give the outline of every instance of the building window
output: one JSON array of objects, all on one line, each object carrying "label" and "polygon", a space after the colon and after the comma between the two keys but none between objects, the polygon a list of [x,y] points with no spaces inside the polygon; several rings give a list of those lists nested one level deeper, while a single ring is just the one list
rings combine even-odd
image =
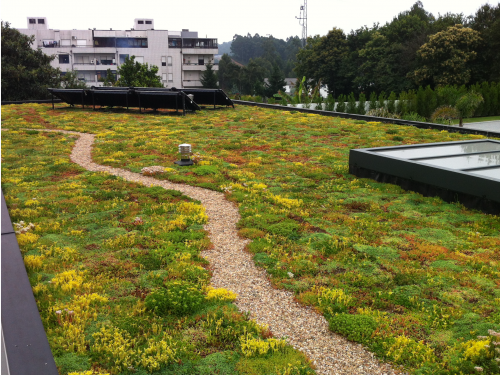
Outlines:
[{"label": "building window", "polygon": [[168,66],[172,66],[172,56],[168,56],[167,59]]},{"label": "building window", "polygon": [[116,47],[123,48],[146,48],[148,47],[148,43],[147,38],[117,38],[116,41]]},{"label": "building window", "polygon": [[168,81],[171,82],[173,81],[173,74],[172,73],[168,73]]},{"label": "building window", "polygon": [[62,64],[69,64],[69,55],[59,55],[59,63]]},{"label": "building window", "polygon": [[71,40],[69,39],[62,39],[61,42],[61,46],[71,46]]},{"label": "building window", "polygon": [[135,59],[135,61],[140,63],[143,64],[144,62],[144,57],[142,56],[136,56]]},{"label": "building window", "polygon": [[128,58],[129,58],[129,54],[120,54],[119,56],[119,60],[120,64],[124,64],[127,57]]},{"label": "building window", "polygon": [[152,24],[152,21],[145,21],[146,24]]},{"label": "building window", "polygon": [[182,46],[182,39],[180,38],[170,38],[168,39],[169,43],[169,47],[172,48],[181,48]]},{"label": "building window", "polygon": [[167,73],[163,73],[162,76],[162,80],[165,81],[167,80]]},{"label": "building window", "polygon": [[43,19],[38,19],[38,24],[45,24],[45,20]]},{"label": "building window", "polygon": [[115,47],[116,45],[116,39],[112,37],[95,37],[94,40],[94,46],[97,47]]},{"label": "building window", "polygon": [[36,24],[36,20],[34,19],[29,19],[29,24]]},{"label": "building window", "polygon": [[199,57],[198,60],[198,65],[204,65],[204,59],[203,57]]},{"label": "building window", "polygon": [[162,56],[161,59],[162,66],[166,66],[166,57],[164,56]]},{"label": "building window", "polygon": [[139,19],[138,24],[144,24],[144,21],[140,20]]}]

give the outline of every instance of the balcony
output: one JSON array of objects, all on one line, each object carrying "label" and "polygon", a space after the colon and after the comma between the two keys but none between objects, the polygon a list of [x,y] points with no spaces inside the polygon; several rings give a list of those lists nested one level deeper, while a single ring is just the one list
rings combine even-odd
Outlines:
[{"label": "balcony", "polygon": [[73,69],[76,70],[80,71],[84,71],[88,70],[89,71],[104,70],[111,69],[112,71],[116,71],[117,67],[116,63],[106,64],[100,64],[99,62],[93,63],[83,63],[77,62],[73,64]]},{"label": "balcony", "polygon": [[218,50],[218,44],[217,39],[195,38],[197,39],[189,38],[173,38],[169,37],[169,48],[181,48],[196,51],[196,53],[201,53],[202,49],[203,50],[211,51],[206,53],[214,53],[214,50]]},{"label": "balcony", "polygon": [[200,80],[183,80],[183,87],[188,88],[198,87],[202,87],[203,86]]},{"label": "balcony", "polygon": [[37,46],[39,48],[84,48],[95,47],[91,44],[79,45],[74,44],[68,45],[62,45],[59,43],[55,41],[52,43],[48,43],[44,42],[42,43],[38,43]]},{"label": "balcony", "polygon": [[[195,63],[184,63],[182,67],[183,70],[186,71],[202,71],[206,70],[206,65],[208,65],[208,63],[203,64]],[[218,65],[211,64],[214,66],[211,68],[215,71],[219,70],[218,69]]]}]

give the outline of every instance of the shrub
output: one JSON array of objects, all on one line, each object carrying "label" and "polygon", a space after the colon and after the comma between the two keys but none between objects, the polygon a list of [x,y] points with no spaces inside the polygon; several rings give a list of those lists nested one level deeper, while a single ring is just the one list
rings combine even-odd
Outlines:
[{"label": "shrub", "polygon": [[358,114],[364,115],[366,111],[365,107],[366,105],[366,97],[364,93],[361,93],[359,96],[359,100],[357,105],[356,112]]},{"label": "shrub", "polygon": [[335,100],[331,94],[328,94],[328,95],[325,101],[325,111],[333,111],[335,106]]},{"label": "shrub", "polygon": [[392,113],[388,112],[386,108],[382,107],[383,108],[378,108],[374,110],[369,110],[366,114],[367,116],[371,116],[387,118],[393,118],[397,119],[400,118],[399,115]]},{"label": "shrub", "polygon": [[413,121],[426,122],[426,118],[422,116],[415,112],[411,112],[403,116],[402,119],[410,121]]},{"label": "shrub", "polygon": [[369,103],[369,110],[375,110],[377,107],[377,96],[375,92],[373,92],[370,94]]},{"label": "shrub", "polygon": [[397,97],[396,96],[395,92],[392,91],[389,96],[388,99],[387,104],[387,108],[388,112],[393,113],[397,112],[396,111],[396,107],[395,102]]},{"label": "shrub", "polygon": [[157,290],[148,295],[145,300],[146,307],[160,315],[164,315],[170,313],[181,316],[190,314],[201,308],[204,302],[205,298],[200,290],[189,283],[176,281],[177,282],[169,282],[164,284],[164,287]]},{"label": "shrub", "polygon": [[431,116],[431,121],[448,125],[451,125],[453,120],[459,118],[459,114],[457,110],[453,107],[449,105],[445,105],[436,109]]},{"label": "shrub", "polygon": [[386,99],[386,95],[385,91],[383,91],[378,95],[377,109],[387,109]]},{"label": "shrub", "polygon": [[356,113],[356,102],[355,97],[353,92],[351,92],[348,97],[348,101],[346,109],[346,113]]},{"label": "shrub", "polygon": [[345,112],[346,108],[346,102],[345,104],[346,98],[346,96],[342,94],[338,97],[337,104],[335,110],[337,112]]}]

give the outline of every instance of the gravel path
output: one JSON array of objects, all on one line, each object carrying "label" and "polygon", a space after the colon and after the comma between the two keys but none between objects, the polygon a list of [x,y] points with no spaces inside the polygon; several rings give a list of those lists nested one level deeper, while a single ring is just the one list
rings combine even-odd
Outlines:
[{"label": "gravel path", "polygon": [[268,279],[265,270],[256,267],[250,254],[243,250],[249,240],[238,238],[236,224],[240,218],[237,206],[225,199],[224,194],[201,188],[159,180],[121,169],[100,165],[92,162],[91,153],[95,135],[69,131],[32,129],[42,131],[59,132],[79,136],[71,153],[71,160],[89,171],[106,172],[123,178],[128,181],[137,182],[148,186],[152,185],[179,191],[193,199],[201,201],[210,220],[205,227],[214,246],[213,250],[201,252],[210,263],[213,271],[211,282],[215,288],[224,288],[234,291],[238,296],[235,303],[240,310],[250,312],[253,319],[262,324],[267,324],[275,337],[287,336],[287,342],[307,355],[315,365],[319,374],[399,374],[387,364],[380,363],[373,354],[365,350],[361,345],[353,343],[329,331],[326,319],[308,307],[304,307],[294,301],[294,294],[287,291],[274,289]]}]

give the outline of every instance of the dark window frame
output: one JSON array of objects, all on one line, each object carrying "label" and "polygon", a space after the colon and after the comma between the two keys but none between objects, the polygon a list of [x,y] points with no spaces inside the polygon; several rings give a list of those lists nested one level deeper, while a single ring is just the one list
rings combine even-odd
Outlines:
[{"label": "dark window frame", "polygon": [[60,55],[59,56],[59,64],[67,64],[71,63],[69,61],[69,54],[62,54]]},{"label": "dark window frame", "polygon": [[29,24],[36,24],[36,19],[29,19]]},{"label": "dark window frame", "polygon": [[45,20],[43,19],[38,19],[38,24],[45,24]]}]

